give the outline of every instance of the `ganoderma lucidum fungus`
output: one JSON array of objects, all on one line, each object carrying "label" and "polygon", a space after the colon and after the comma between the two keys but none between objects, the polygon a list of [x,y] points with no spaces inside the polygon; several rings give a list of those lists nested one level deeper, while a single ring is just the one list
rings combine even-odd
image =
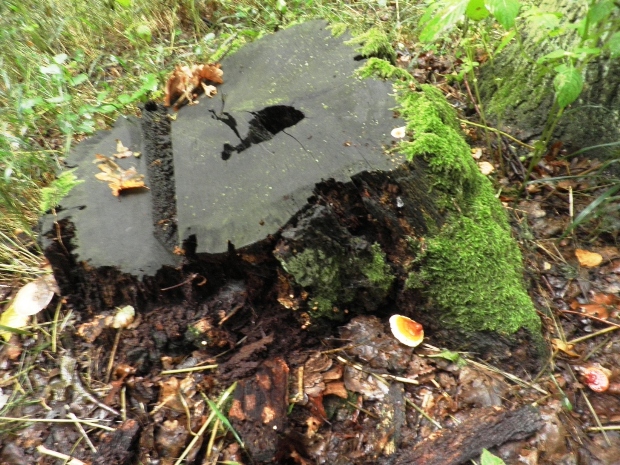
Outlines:
[{"label": "ganoderma lucidum fungus", "polygon": [[389,320],[392,333],[398,341],[410,347],[416,347],[421,343],[424,337],[424,334],[422,325],[407,317],[400,315],[392,315]]}]

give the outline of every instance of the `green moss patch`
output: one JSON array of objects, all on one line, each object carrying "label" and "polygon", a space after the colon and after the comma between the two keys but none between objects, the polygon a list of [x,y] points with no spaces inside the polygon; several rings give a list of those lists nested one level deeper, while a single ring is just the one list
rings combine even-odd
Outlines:
[{"label": "green moss patch", "polygon": [[[361,250],[355,254],[343,250],[335,251],[333,247],[326,250],[308,248],[299,253],[281,261],[283,268],[294,277],[296,283],[310,290],[312,296],[311,307],[314,311],[313,316],[318,318],[325,317],[332,319],[340,319],[344,316],[343,312],[334,312],[334,307],[341,307],[353,301],[358,292],[366,292],[377,302],[384,300],[389,291],[395,278],[383,252],[379,244],[374,244],[366,250]],[[343,284],[356,282],[355,288]]]},{"label": "green moss patch", "polygon": [[413,141],[401,143],[399,150],[410,158],[422,156],[428,164],[433,188],[439,206],[445,209],[447,214],[445,223],[437,235],[427,238],[426,247],[419,258],[421,265],[420,271],[409,279],[409,285],[425,283],[424,292],[438,311],[442,323],[449,327],[470,331],[495,331],[505,334],[512,334],[522,327],[534,332],[541,326],[532,303],[524,288],[521,253],[511,236],[505,212],[493,193],[492,185],[479,171],[470,154],[470,149],[460,132],[455,113],[438,90],[424,84],[419,91],[411,91],[405,84],[396,84],[402,117],[407,121],[407,130],[413,134]]},{"label": "green moss patch", "polygon": [[353,38],[345,43],[351,45],[360,44],[361,46],[358,50],[362,57],[368,58],[373,57],[381,58],[387,60],[392,63],[396,63],[396,54],[391,44],[391,41],[387,34],[380,28],[372,28],[366,32]]}]

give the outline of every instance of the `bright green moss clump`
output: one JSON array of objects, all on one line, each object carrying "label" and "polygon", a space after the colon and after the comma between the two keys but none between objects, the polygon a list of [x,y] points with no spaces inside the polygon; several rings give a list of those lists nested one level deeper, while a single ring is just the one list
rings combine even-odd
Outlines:
[{"label": "bright green moss clump", "polygon": [[365,78],[375,76],[385,79],[411,79],[410,73],[403,69],[392,65],[386,61],[382,59],[374,57],[370,57],[364,67],[359,69],[359,73],[360,77]]},{"label": "bright green moss clump", "polygon": [[505,334],[512,334],[522,327],[534,332],[541,326],[532,303],[524,288],[521,253],[511,236],[508,221],[501,205],[494,196],[491,183],[480,173],[470,154],[470,150],[462,136],[454,112],[439,91],[424,84],[420,91],[414,92],[404,85],[397,84],[401,115],[407,122],[407,129],[414,134],[413,141],[401,143],[400,150],[410,158],[421,156],[427,161],[431,175],[432,188],[438,204],[447,214],[445,223],[436,235],[426,238],[426,248],[419,258],[422,265],[419,273],[409,278],[410,285],[425,283],[424,291],[437,309],[439,317],[446,326],[471,331],[495,331]]}]

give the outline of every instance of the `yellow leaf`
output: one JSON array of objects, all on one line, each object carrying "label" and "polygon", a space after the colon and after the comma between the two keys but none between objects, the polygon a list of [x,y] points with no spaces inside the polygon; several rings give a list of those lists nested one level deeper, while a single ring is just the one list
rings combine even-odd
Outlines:
[{"label": "yellow leaf", "polygon": [[[30,317],[29,315],[19,314],[12,305],[8,305],[10,306],[4,311],[0,317],[0,325],[11,328],[20,329],[28,325]],[[11,331],[0,330],[0,334],[4,339],[7,343],[9,341],[13,333],[9,332]]]},{"label": "yellow leaf", "polygon": [[572,357],[579,357],[579,353],[578,355],[573,349],[574,345],[570,344],[568,344],[565,342],[559,339],[552,339],[551,341],[553,346],[554,352],[562,351],[563,352],[568,355]]}]

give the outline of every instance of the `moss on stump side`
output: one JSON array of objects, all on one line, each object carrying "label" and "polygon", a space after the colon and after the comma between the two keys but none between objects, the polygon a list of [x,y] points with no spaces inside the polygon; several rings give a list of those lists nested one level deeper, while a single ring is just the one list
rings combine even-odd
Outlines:
[{"label": "moss on stump side", "polygon": [[[340,320],[345,316],[340,307],[352,302],[360,292],[367,292],[371,301],[380,302],[384,301],[391,287],[395,277],[379,244],[374,244],[365,250],[361,249],[355,254],[348,253],[343,249],[335,251],[332,243],[328,246],[327,250],[308,248],[299,253],[286,258],[278,257],[285,271],[293,276],[296,283],[312,292],[310,306],[313,310],[312,316],[316,318],[326,317],[332,319]],[[357,283],[355,289],[349,285],[353,282]]]},{"label": "moss on stump side", "polygon": [[491,331],[510,336],[523,328],[536,338],[540,338],[540,321],[524,287],[522,258],[516,243],[512,238],[506,215],[501,205],[494,195],[491,183],[479,171],[471,156],[469,147],[461,134],[454,111],[439,91],[424,84],[418,92],[412,91],[404,84],[396,84],[402,117],[408,122],[407,128],[413,135],[413,141],[401,143],[400,150],[410,158],[421,156],[427,161],[432,175],[432,185],[439,205],[447,211],[446,222],[436,236],[426,238],[426,248],[419,257],[421,267],[416,276],[410,276],[410,283],[424,283],[424,291],[437,311],[443,325],[468,332]]}]

